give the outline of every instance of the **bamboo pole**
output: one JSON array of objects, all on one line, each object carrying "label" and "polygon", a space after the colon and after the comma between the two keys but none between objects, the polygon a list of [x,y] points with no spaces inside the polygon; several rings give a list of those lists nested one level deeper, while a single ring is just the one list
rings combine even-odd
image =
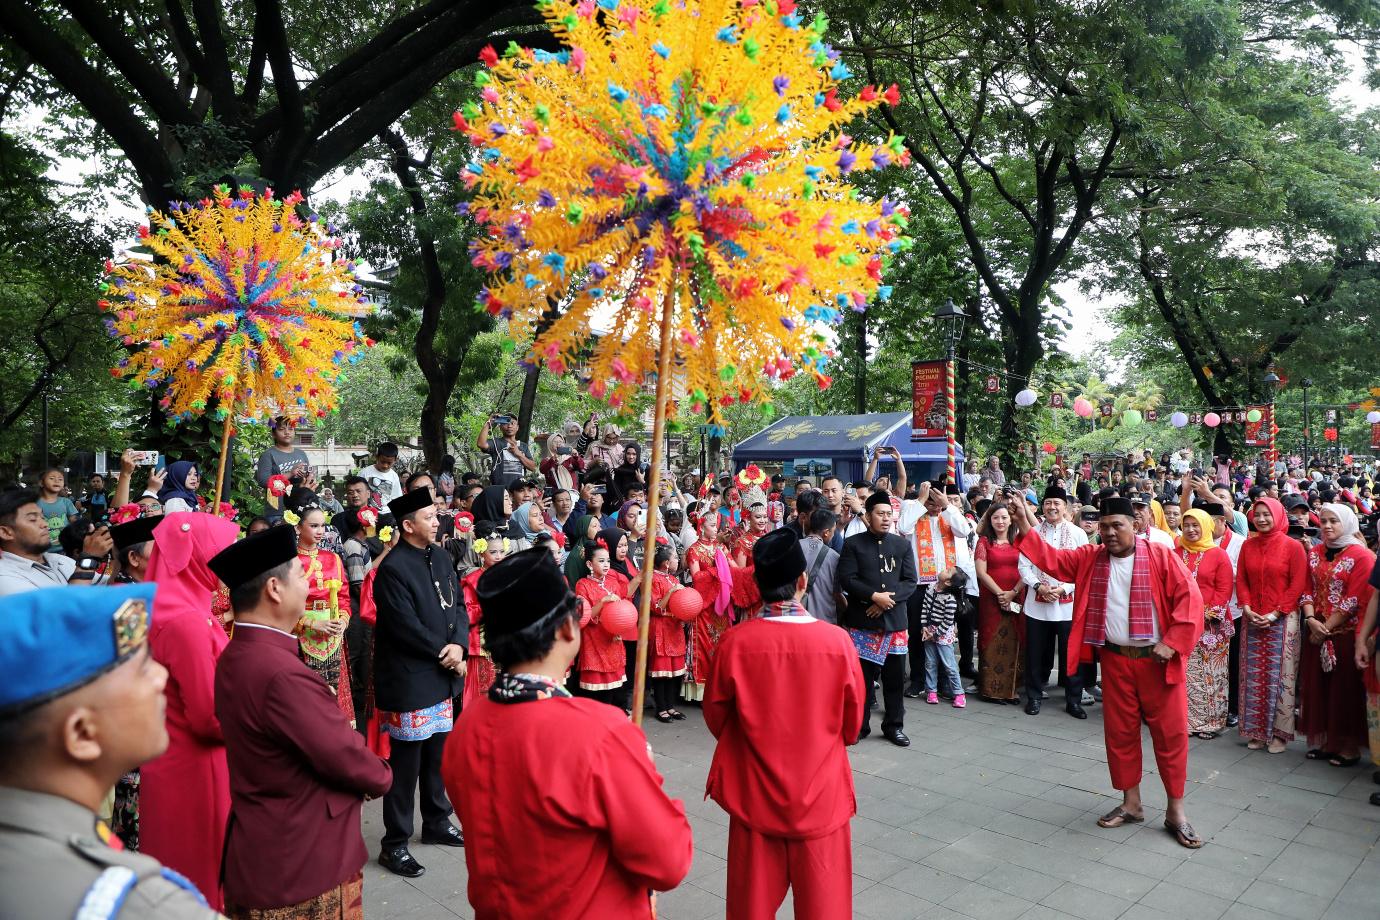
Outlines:
[{"label": "bamboo pole", "polygon": [[648,502],[644,557],[641,575],[641,590],[631,718],[634,724],[641,726],[644,705],[653,575],[655,565],[658,500],[660,484],[667,401],[670,397],[669,386],[672,325],[675,292],[673,288],[666,293],[662,311],[654,422],[648,491]]},{"label": "bamboo pole", "polygon": [[220,512],[223,486],[228,455],[228,444],[233,426],[233,415],[229,413],[223,423],[223,430],[216,481],[213,514],[219,516]]}]

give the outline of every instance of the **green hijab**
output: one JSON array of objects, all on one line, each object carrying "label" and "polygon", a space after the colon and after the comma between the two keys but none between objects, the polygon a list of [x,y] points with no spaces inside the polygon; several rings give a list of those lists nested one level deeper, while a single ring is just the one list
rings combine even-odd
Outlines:
[{"label": "green hijab", "polygon": [[587,514],[579,518],[576,525],[576,537],[568,543],[568,554],[564,567],[564,573],[572,592],[579,580],[588,575],[588,571],[583,552],[589,525],[599,519],[595,516]]}]

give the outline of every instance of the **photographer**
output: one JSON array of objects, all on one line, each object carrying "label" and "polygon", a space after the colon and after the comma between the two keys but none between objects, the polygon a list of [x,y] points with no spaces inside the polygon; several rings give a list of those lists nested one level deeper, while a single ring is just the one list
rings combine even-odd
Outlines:
[{"label": "photographer", "polygon": [[548,484],[554,489],[567,490],[574,488],[580,472],[584,471],[584,460],[566,442],[565,435],[554,433],[548,437],[546,444],[547,457],[541,464],[540,468]]},{"label": "photographer", "polygon": [[[491,478],[492,484],[506,486],[530,471],[538,469],[526,444],[517,440],[518,425],[516,417],[510,414],[497,414],[490,417],[480,429],[476,444],[479,450],[489,455],[493,463]],[[497,440],[490,440],[489,428],[496,424],[501,438]]]},{"label": "photographer", "polygon": [[[81,537],[81,551],[76,559],[54,552],[48,524],[38,506],[39,494],[36,490],[15,490],[0,494],[0,597],[34,589],[67,585],[84,585],[105,583],[106,577],[97,573],[97,568],[112,552],[113,542],[105,526]],[[91,527],[87,522],[81,522],[82,528]]]}]

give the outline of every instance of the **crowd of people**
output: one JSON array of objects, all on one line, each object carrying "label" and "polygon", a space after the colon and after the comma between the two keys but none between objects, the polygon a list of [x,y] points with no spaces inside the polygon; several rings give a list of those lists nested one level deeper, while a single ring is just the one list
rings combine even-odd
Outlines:
[{"label": "crowd of people", "polygon": [[[419,803],[422,843],[467,847],[471,902],[480,916],[645,916],[646,890],[674,887],[688,869],[691,844],[683,807],[667,798],[633,726],[638,605],[651,609],[645,677],[650,717],[671,723],[697,703],[719,745],[706,791],[730,813],[730,917],[771,917],[791,884],[800,917],[849,916],[851,778],[843,748],[869,737],[876,708],[883,740],[907,747],[905,697],[965,709],[974,700],[1039,716],[1057,686],[1073,719],[1102,704],[1109,766],[1123,803],[1099,820],[1107,828],[1141,821],[1141,723],[1147,724],[1168,798],[1165,825],[1183,847],[1201,847],[1183,805],[1189,737],[1214,740],[1233,727],[1250,748],[1278,755],[1301,733],[1310,757],[1344,770],[1380,753],[1374,468],[1364,464],[1194,462],[1191,453],[1121,457],[1007,477],[998,459],[913,484],[897,451],[877,449],[862,480],[790,478],[750,466],[734,475],[652,474],[638,444],[593,415],[547,437],[538,460],[510,416],[494,415],[477,438],[490,469],[458,472],[449,456],[438,470],[399,475],[397,445],[378,444],[373,463],[328,489],[282,419],[255,470],[265,501],[247,521],[210,507],[199,468],[184,460],[150,472],[144,493],[133,497],[134,456],[126,452],[112,490],[100,476],[74,491],[56,469],[0,494],[0,594],[19,611],[21,641],[0,654],[18,674],[0,708],[0,850],[22,851],[4,829],[74,825],[81,809],[98,817],[99,856],[73,877],[70,917],[87,897],[123,883],[150,915],[298,918],[360,915],[360,802],[383,798],[382,867],[409,878],[426,871],[409,849]],[[534,880],[579,872],[575,910],[555,909],[557,894]],[[827,787],[764,788],[784,775],[819,776]],[[166,719],[130,713],[166,695]],[[87,645],[114,618],[116,641]]]}]

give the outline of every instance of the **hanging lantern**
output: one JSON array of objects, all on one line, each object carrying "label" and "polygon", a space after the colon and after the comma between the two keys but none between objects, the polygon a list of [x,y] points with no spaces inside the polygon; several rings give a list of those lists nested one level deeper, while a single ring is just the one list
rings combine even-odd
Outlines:
[{"label": "hanging lantern", "polygon": [[1259,422],[1263,416],[1259,409],[1251,409],[1246,414],[1246,420],[1252,423]]},{"label": "hanging lantern", "polygon": [[1335,428],[1326,428],[1324,433],[1327,441],[1336,441],[1338,436],[1337,429]]},{"label": "hanging lantern", "polygon": [[1380,411],[1372,410],[1367,413],[1366,419],[1369,423],[1374,424],[1380,423]]},{"label": "hanging lantern", "polygon": [[1027,388],[1017,393],[1015,400],[1016,404],[1021,407],[1028,407],[1033,405],[1038,398],[1036,393],[1033,389]]},{"label": "hanging lantern", "polygon": [[1182,428],[1186,426],[1189,420],[1187,415],[1180,411],[1176,411],[1171,416],[1170,421],[1173,426],[1177,428]]},{"label": "hanging lantern", "polygon": [[1093,406],[1089,401],[1081,397],[1074,399],[1073,407],[1075,412],[1078,416],[1086,418],[1091,416],[1093,412]]},{"label": "hanging lantern", "polygon": [[1216,413],[1210,412],[1204,416],[1204,424],[1211,428],[1215,428],[1220,424],[1221,420],[1220,416]]},{"label": "hanging lantern", "polygon": [[1129,427],[1134,427],[1139,426],[1142,422],[1142,414],[1137,410],[1129,409],[1124,411],[1121,420],[1123,425]]}]

